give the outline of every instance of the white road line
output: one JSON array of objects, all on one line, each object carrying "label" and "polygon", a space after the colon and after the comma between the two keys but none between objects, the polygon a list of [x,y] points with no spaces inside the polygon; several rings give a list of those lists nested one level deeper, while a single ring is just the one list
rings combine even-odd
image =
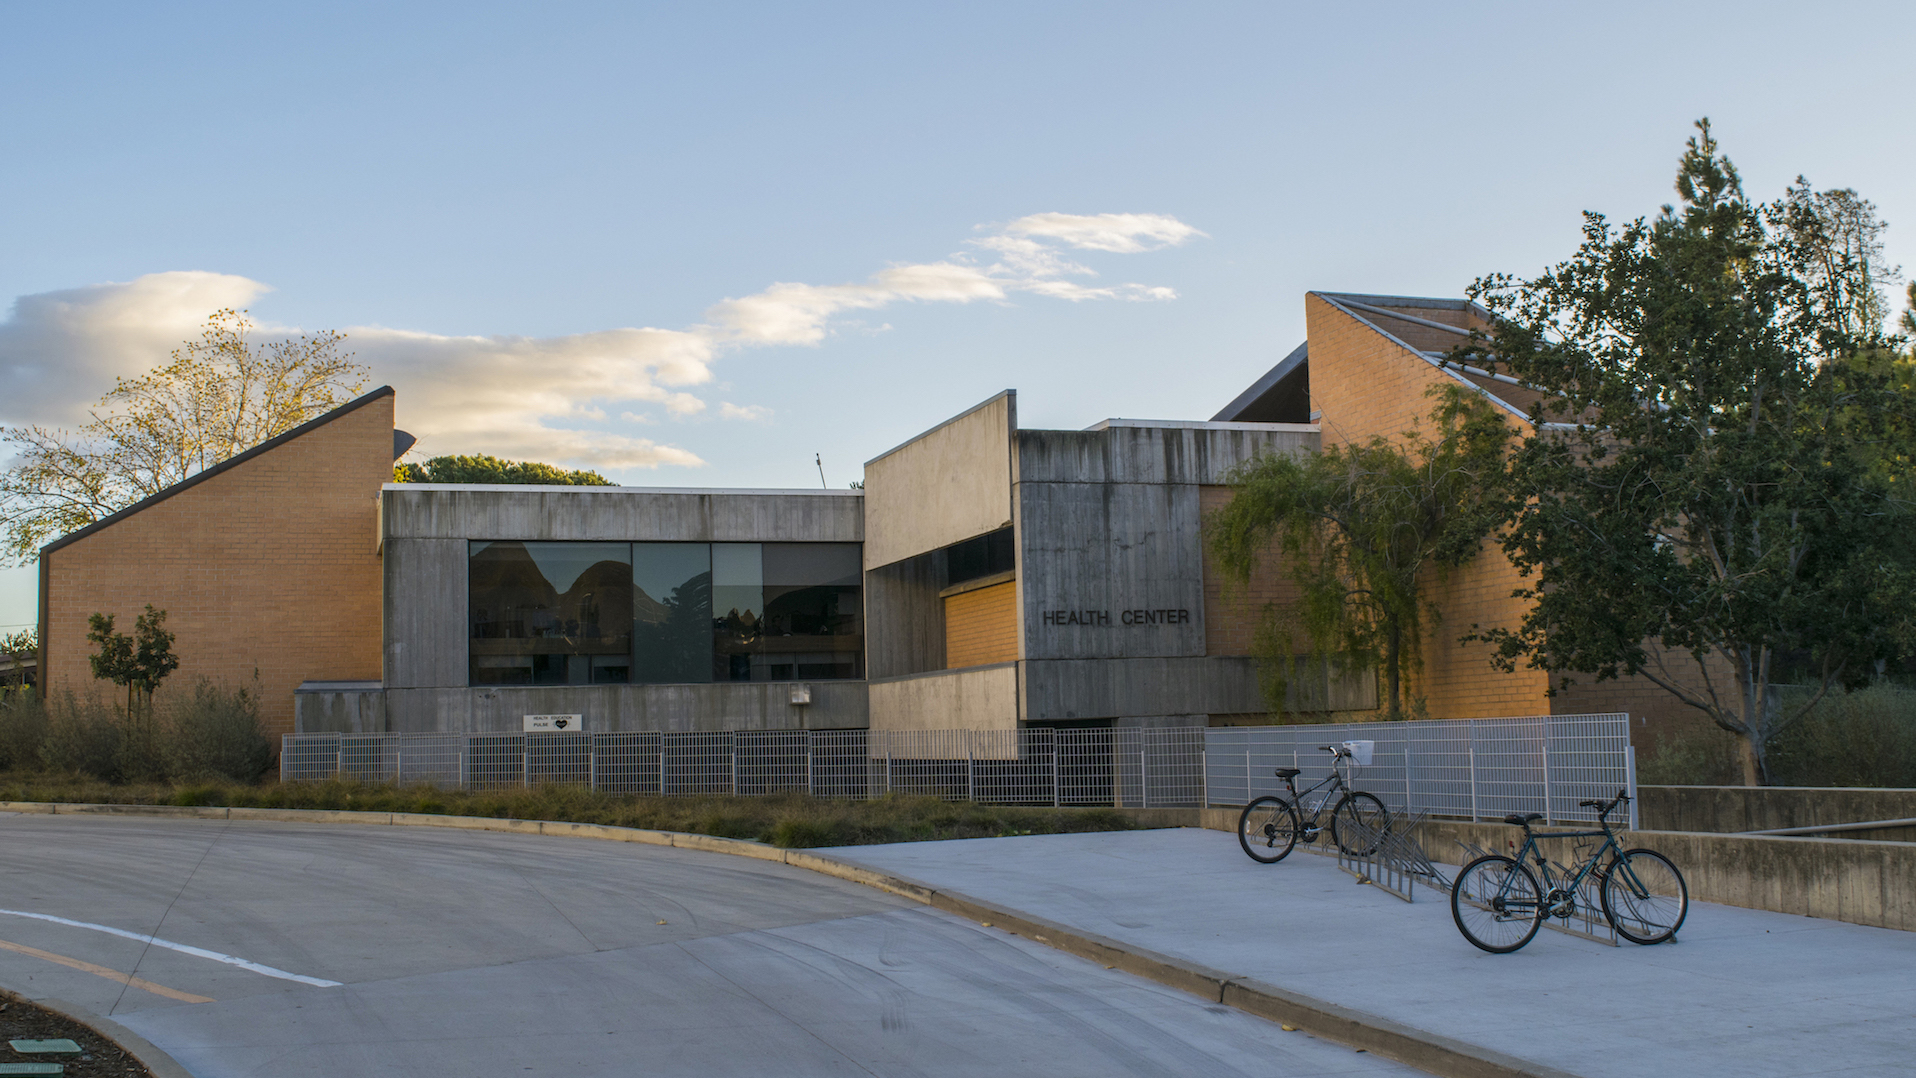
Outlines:
[{"label": "white road line", "polygon": [[15,916],[97,931],[245,969],[263,975],[318,987],[339,987],[341,982],[305,976],[213,951],[103,925],[79,921],[41,913],[0,909],[0,915]]}]

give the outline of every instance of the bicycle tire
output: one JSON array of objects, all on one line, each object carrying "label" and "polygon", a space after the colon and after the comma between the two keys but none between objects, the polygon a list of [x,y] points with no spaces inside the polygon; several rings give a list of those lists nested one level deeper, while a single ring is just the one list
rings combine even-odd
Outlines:
[{"label": "bicycle tire", "polygon": [[1668,858],[1652,850],[1638,848],[1621,853],[1610,867],[1600,888],[1601,905],[1606,918],[1621,937],[1639,945],[1652,945],[1664,942],[1673,937],[1687,916],[1687,885],[1678,869]]},{"label": "bicycle tire", "polygon": [[[1452,917],[1462,935],[1474,946],[1491,953],[1511,953],[1523,947],[1535,936],[1543,921],[1542,891],[1530,869],[1513,859],[1499,855],[1486,855],[1470,862],[1459,872],[1451,889]],[[1496,926],[1511,926],[1512,932],[1494,931]],[[1521,926],[1520,934],[1512,933]]]},{"label": "bicycle tire", "polygon": [[[1389,826],[1389,812],[1380,799],[1367,792],[1352,791],[1338,802],[1332,813],[1331,830],[1334,843],[1345,853],[1354,856],[1364,856],[1375,852]],[[1347,833],[1352,841],[1345,841]],[[1364,848],[1356,848],[1360,843]]]},{"label": "bicycle tire", "polygon": [[1297,840],[1298,820],[1294,807],[1282,798],[1274,796],[1263,796],[1252,801],[1241,811],[1238,826],[1238,838],[1245,853],[1260,863],[1271,864],[1280,861],[1292,851]]}]

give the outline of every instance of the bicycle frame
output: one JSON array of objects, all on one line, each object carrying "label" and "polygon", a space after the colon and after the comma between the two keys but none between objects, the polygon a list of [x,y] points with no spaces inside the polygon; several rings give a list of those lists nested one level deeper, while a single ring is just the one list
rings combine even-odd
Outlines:
[{"label": "bicycle frame", "polygon": [[[1300,827],[1314,827],[1326,808],[1333,807],[1333,799],[1339,791],[1348,794],[1354,792],[1342,775],[1345,757],[1342,753],[1333,754],[1332,771],[1330,776],[1315,783],[1300,793],[1296,788],[1294,777],[1285,778],[1284,782],[1290,794],[1292,803],[1298,813]],[[1304,798],[1327,786],[1331,787],[1315,808],[1309,811],[1306,819]]]},{"label": "bicycle frame", "polygon": [[[1540,871],[1540,882],[1544,889],[1545,915],[1553,915],[1550,897],[1554,892],[1573,897],[1585,880],[1594,870],[1602,874],[1615,870],[1620,864],[1625,872],[1624,882],[1639,899],[1649,892],[1622,858],[1620,844],[1605,815],[1599,814],[1600,831],[1578,831],[1534,832],[1528,823],[1524,824],[1526,839],[1513,858],[1520,864],[1528,859],[1534,861]],[[1538,839],[1600,838],[1604,840],[1590,855],[1579,862],[1561,879],[1552,871],[1551,864],[1538,848]],[[1507,879],[1499,890],[1498,899],[1505,899],[1509,884]],[[1606,853],[1610,856],[1609,864],[1599,869]]]}]

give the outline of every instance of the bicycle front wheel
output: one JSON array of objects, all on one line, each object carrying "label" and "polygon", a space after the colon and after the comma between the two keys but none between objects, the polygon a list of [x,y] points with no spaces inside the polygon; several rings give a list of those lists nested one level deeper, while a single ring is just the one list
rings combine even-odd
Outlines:
[{"label": "bicycle front wheel", "polygon": [[1600,894],[1604,914],[1620,936],[1634,943],[1648,945],[1664,942],[1674,936],[1687,914],[1687,886],[1674,864],[1661,854],[1645,849],[1634,849],[1620,854],[1604,879]]},{"label": "bicycle front wheel", "polygon": [[1238,827],[1238,836],[1244,852],[1254,860],[1268,864],[1280,861],[1291,852],[1297,839],[1298,821],[1294,808],[1285,800],[1274,795],[1254,799],[1241,812]]},{"label": "bicycle front wheel", "polygon": [[1389,827],[1389,813],[1379,798],[1365,792],[1352,792],[1339,802],[1332,814],[1332,837],[1339,849],[1350,855],[1362,856],[1375,853]]},{"label": "bicycle front wheel", "polygon": [[1453,918],[1462,935],[1477,948],[1494,953],[1510,953],[1522,948],[1535,936],[1541,924],[1543,908],[1541,888],[1528,868],[1509,857],[1489,855],[1473,860],[1459,872],[1450,892]]}]

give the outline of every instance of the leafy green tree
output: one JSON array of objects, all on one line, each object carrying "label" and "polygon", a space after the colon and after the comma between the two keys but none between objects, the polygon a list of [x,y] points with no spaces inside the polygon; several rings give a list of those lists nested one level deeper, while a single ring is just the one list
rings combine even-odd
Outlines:
[{"label": "leafy green tree", "polygon": [[[1682,158],[1676,182],[1682,205],[1616,229],[1599,214],[1586,214],[1583,243],[1572,258],[1527,281],[1500,274],[1477,281],[1471,292],[1492,311],[1492,330],[1458,352],[1461,359],[1517,376],[1547,392],[1532,413],[1538,428],[1514,452],[1503,547],[1529,584],[1517,593],[1530,604],[1518,628],[1485,631],[1506,671],[1523,662],[1559,677],[1641,675],[1741,738],[1744,780],[1767,782],[1766,745],[1833,688],[1858,685],[1906,646],[1916,579],[1916,517],[1890,447],[1913,416],[1907,384],[1879,359],[1898,343],[1882,334],[1881,269],[1870,265],[1874,210],[1849,192],[1832,201],[1799,185],[1767,206],[1751,202],[1704,120]],[[1770,688],[1784,664],[1807,665],[1816,690],[1774,709]],[[1834,204],[1848,219],[1821,223],[1815,216]]]},{"label": "leafy green tree", "polygon": [[257,341],[245,312],[225,308],[209,317],[199,340],[185,342],[166,363],[135,379],[119,379],[76,432],[32,426],[0,429],[0,443],[13,451],[13,459],[0,473],[0,560],[26,564],[44,542],[88,525],[340,405],[359,392],[366,369],[340,350],[345,337],[330,331],[290,339]]},{"label": "leafy green tree", "polygon": [[163,680],[180,665],[172,650],[175,635],[164,628],[167,613],[147,603],[144,613],[136,616],[134,634],[130,637],[115,631],[115,616],[95,612],[89,619],[88,641],[101,649],[89,659],[95,677],[124,686],[128,692],[127,713],[130,719],[149,712],[152,695]]},{"label": "leafy green tree", "polygon": [[1434,434],[1413,430],[1394,441],[1381,437],[1308,455],[1274,454],[1251,461],[1232,474],[1233,500],[1208,520],[1208,541],[1229,579],[1241,586],[1275,553],[1300,591],[1300,602],[1269,606],[1257,638],[1266,695],[1273,711],[1281,713],[1298,654],[1308,654],[1311,668],[1327,665],[1341,675],[1377,670],[1382,677],[1387,719],[1405,717],[1404,681],[1420,666],[1422,627],[1435,613],[1421,591],[1431,573],[1445,571],[1474,559],[1496,518],[1496,490],[1512,428],[1480,395],[1446,386],[1433,413]]},{"label": "leafy green tree", "polygon": [[400,464],[395,467],[394,481],[400,483],[567,485],[592,486],[617,485],[596,472],[584,470],[568,470],[544,463],[511,461],[483,454],[467,456],[443,456],[431,458],[424,464]]},{"label": "leafy green tree", "polygon": [[24,686],[26,673],[23,662],[37,658],[39,642],[37,629],[31,628],[0,636],[0,662],[9,663],[9,669],[0,672],[0,698],[9,690],[16,690]]}]

